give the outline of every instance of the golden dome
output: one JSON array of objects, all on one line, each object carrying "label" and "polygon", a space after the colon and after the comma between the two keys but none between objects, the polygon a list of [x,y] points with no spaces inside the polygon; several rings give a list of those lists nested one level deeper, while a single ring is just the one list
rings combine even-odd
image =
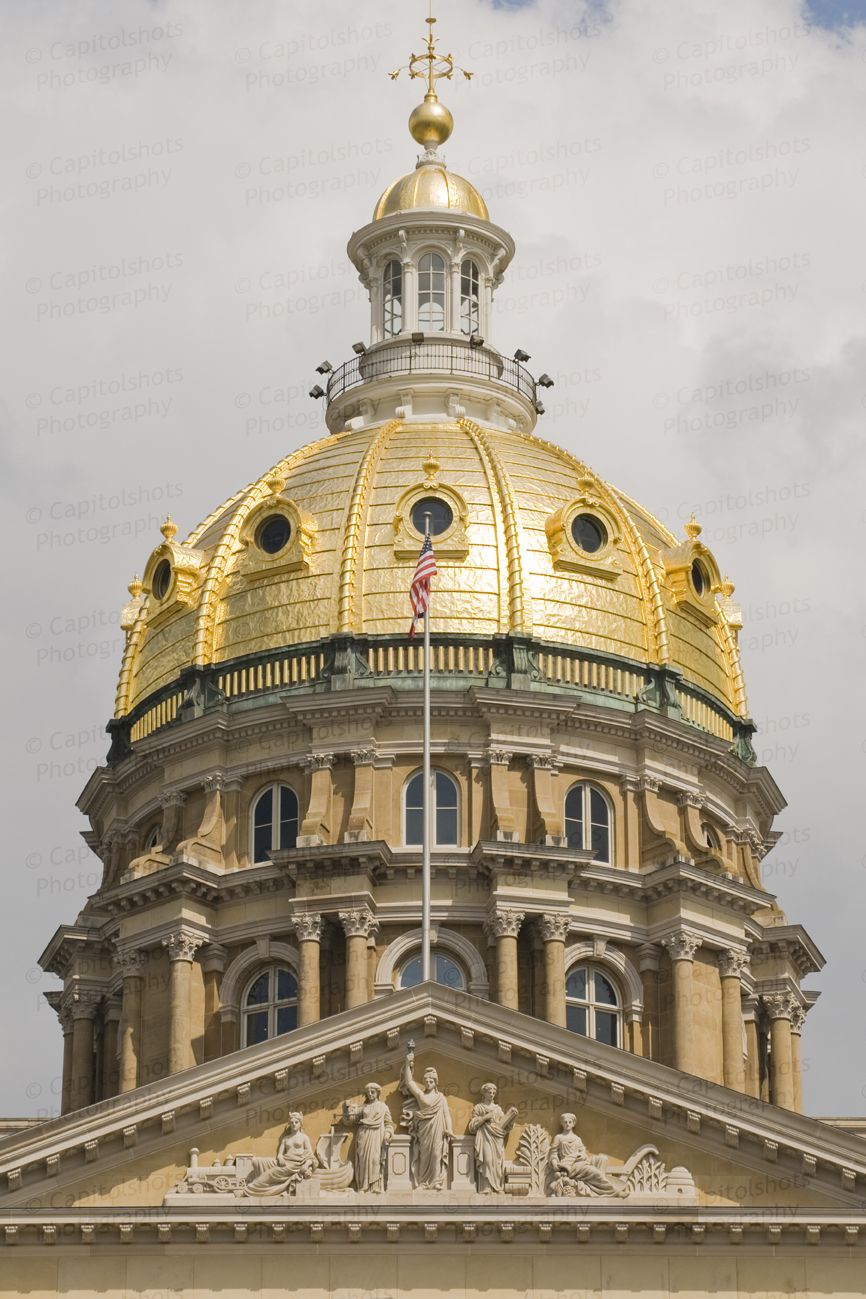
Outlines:
[{"label": "golden dome", "polygon": [[[411,507],[423,496],[437,495],[449,505],[454,521],[436,539],[437,567],[432,626],[435,634],[488,638],[515,633],[533,638],[555,681],[558,646],[645,664],[667,665],[738,717],[748,716],[733,615],[729,616],[717,567],[709,552],[693,535],[677,539],[657,520],[562,449],[526,433],[495,431],[464,419],[448,423],[393,422],[325,437],[294,452],[211,514],[183,543],[167,538],[153,551],[144,573],[144,593],[131,605],[116,715],[123,716],[190,666],[217,664],[339,635],[406,637],[410,617],[408,591],[421,540],[411,524]],[[643,683],[623,672],[622,695],[633,698]],[[266,541],[290,537],[269,554]]]},{"label": "golden dome", "polygon": [[424,161],[412,172],[394,181],[384,192],[377,203],[373,216],[374,221],[395,213],[413,210],[437,210],[448,209],[489,220],[488,208],[483,198],[468,180],[448,170],[442,161]]}]

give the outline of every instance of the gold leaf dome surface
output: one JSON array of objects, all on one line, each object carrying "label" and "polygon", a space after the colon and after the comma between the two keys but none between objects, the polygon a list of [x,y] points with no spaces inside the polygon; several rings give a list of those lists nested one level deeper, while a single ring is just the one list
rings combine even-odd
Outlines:
[{"label": "gold leaf dome surface", "polygon": [[[517,632],[554,646],[580,647],[649,664],[668,664],[739,716],[748,715],[734,633],[714,599],[705,618],[690,616],[668,578],[664,557],[684,545],[652,516],[565,451],[530,434],[483,428],[466,419],[452,422],[393,422],[327,436],[292,453],[217,509],[174,552],[192,575],[185,599],[156,601],[148,584],[128,636],[117,696],[117,716],[123,716],[190,665],[218,664],[266,651],[318,641],[334,635],[406,635],[410,616],[408,593],[420,542],[406,522],[413,498],[439,493],[453,505],[458,539],[436,541],[438,566],[431,626],[436,633],[483,638]],[[594,501],[611,534],[606,564],[583,564],[558,551],[576,501]],[[256,529],[273,509],[283,509],[303,532],[306,545],[293,564],[266,556],[256,542]]]},{"label": "gold leaf dome surface", "polygon": [[475,187],[466,179],[448,170],[443,162],[424,162],[410,173],[397,179],[384,191],[375,208],[373,216],[374,221],[396,213],[417,210],[436,210],[449,209],[489,221],[489,213],[486,203]]}]

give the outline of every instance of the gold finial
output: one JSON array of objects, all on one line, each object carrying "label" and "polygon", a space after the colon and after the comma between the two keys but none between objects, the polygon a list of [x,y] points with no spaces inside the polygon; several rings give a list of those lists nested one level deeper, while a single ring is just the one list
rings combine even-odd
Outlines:
[{"label": "gold finial", "polygon": [[135,599],[139,597],[143,589],[143,586],[138,574],[135,574],[128,586],[128,590],[131,596]]},{"label": "gold finial", "polygon": [[431,488],[437,486],[437,478],[440,467],[440,465],[431,452],[428,452],[427,458],[422,463],[422,468],[425,476],[423,482],[424,488]]},{"label": "gold finial", "polygon": [[694,540],[702,533],[702,526],[698,523],[694,512],[684,526],[684,530],[687,536],[690,540]]},{"label": "gold finial", "polygon": [[160,529],[163,536],[167,542],[170,542],[177,533],[177,527],[169,514],[165,520]]},{"label": "gold finial", "polygon": [[448,108],[439,102],[435,84],[442,79],[451,80],[455,71],[462,73],[465,79],[470,80],[474,74],[456,65],[452,54],[442,54],[437,51],[433,29],[437,20],[431,15],[425,21],[428,25],[428,35],[425,40],[426,51],[419,55],[412,53],[408,65],[393,71],[388,75],[395,81],[403,70],[407,71],[410,78],[424,78],[427,83],[427,92],[423,103],[417,106],[410,115],[409,128],[414,139],[426,149],[433,150],[448,139],[453,129],[453,117]]},{"label": "gold finial", "polygon": [[285,475],[273,469],[268,475],[265,480],[266,484],[274,496],[280,495],[285,487],[287,479]]},{"label": "gold finial", "polygon": [[721,591],[725,599],[729,599],[733,594],[736,586],[726,574],[721,581]]}]

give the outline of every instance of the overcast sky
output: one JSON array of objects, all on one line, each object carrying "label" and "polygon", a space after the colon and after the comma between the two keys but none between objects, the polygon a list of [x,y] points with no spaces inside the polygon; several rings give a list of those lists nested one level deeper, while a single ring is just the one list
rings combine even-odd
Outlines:
[{"label": "overcast sky", "polygon": [[[457,120],[446,158],[484,192],[493,218],[516,237],[518,254],[497,296],[492,341],[508,352],[520,345],[556,379],[539,432],[569,448],[679,531],[693,509],[744,610],[743,654],[759,752],[790,801],[764,875],[792,921],[804,923],[829,961],[805,1032],[806,1106],[815,1114],[866,1114],[863,786],[863,582],[866,263],[863,254],[866,93],[866,13],[821,1],[810,14],[798,0],[616,1],[607,8],[547,0],[515,6],[441,0],[442,41],[475,76],[442,92]],[[419,86],[385,76],[422,42],[424,4],[174,0],[161,6],[118,0],[4,4],[5,181],[3,201],[3,587],[5,882],[0,918],[4,1044],[0,1114],[53,1113],[62,1039],[35,960],[59,923],[72,922],[101,873],[82,841],[75,798],[104,754],[122,642],[117,617],[133,572],[141,571],[168,508],[183,534],[219,502],[293,448],[322,433],[322,408],[306,396],[323,356],[338,364],[367,330],[367,306],[344,249],[388,182],[413,166],[417,151],[404,126]]]}]

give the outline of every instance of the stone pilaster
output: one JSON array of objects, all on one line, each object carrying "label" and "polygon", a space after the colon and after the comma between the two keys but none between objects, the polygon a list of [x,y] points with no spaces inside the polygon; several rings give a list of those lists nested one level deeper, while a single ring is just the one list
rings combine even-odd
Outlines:
[{"label": "stone pilaster", "polygon": [[659,1060],[659,983],[658,979],[660,956],[658,949],[653,944],[645,944],[638,950],[639,968],[641,977],[643,996],[644,1016],[642,1028],[642,1053],[646,1058]]},{"label": "stone pilaster", "polygon": [[538,927],[544,946],[545,990],[545,1017],[548,1022],[565,1027],[566,1019],[565,996],[565,943],[570,927],[570,919],[568,915],[555,912],[543,914],[538,921]]},{"label": "stone pilaster", "polygon": [[369,937],[377,931],[378,923],[370,909],[366,906],[339,912],[339,919],[346,937],[345,1002],[345,1008],[350,1009],[363,1004],[369,999],[368,965],[367,954]]},{"label": "stone pilaster", "polygon": [[181,927],[176,933],[162,939],[162,945],[167,951],[170,963],[168,1045],[168,1071],[172,1074],[193,1066],[195,1061],[192,1045],[192,1030],[190,1012],[191,971],[196,952],[205,941],[203,937]]},{"label": "stone pilaster", "polygon": [[744,1036],[744,1025],[742,1009],[742,977],[749,965],[748,953],[740,949],[727,949],[719,954],[718,961],[721,981],[723,1060],[723,1073],[725,1086],[741,1092],[745,1091]]},{"label": "stone pilaster", "polygon": [[515,840],[517,837],[514,811],[511,805],[509,783],[509,765],[513,756],[510,751],[492,747],[488,752],[490,791],[493,824],[492,828],[494,839]]},{"label": "stone pilaster", "polygon": [[761,1093],[760,1064],[757,999],[753,996],[748,996],[743,1001],[743,1013],[746,1047],[745,1074],[745,1091],[747,1095],[759,1098]]},{"label": "stone pilaster", "polygon": [[520,928],[525,918],[523,911],[495,904],[489,912],[485,921],[485,931],[496,943],[496,999],[499,1004],[518,1009],[518,965],[517,942]]},{"label": "stone pilaster", "polygon": [[366,747],[353,750],[351,756],[354,768],[354,786],[352,806],[346,831],[346,839],[352,841],[368,841],[372,836],[374,781],[374,768],[373,763],[376,755],[374,747]]},{"label": "stone pilaster", "polygon": [[202,969],[204,982],[204,1061],[216,1058],[221,1054],[222,1040],[222,1028],[219,1014],[220,1010],[220,986],[227,959],[227,951],[218,944],[210,943],[204,947],[199,958]]},{"label": "stone pilaster", "polygon": [[558,773],[560,765],[552,755],[548,754],[530,755],[529,761],[533,776],[533,790],[537,812],[540,824],[542,841],[546,844],[561,845],[565,844],[564,812],[563,800],[559,791]]},{"label": "stone pilaster", "polygon": [[58,1013],[63,1036],[62,1080],[61,1087],[61,1113],[67,1113],[71,1107],[72,1081],[72,1071],[73,1065],[72,1054],[73,1032],[73,1020],[71,1012],[68,1006],[62,1006]]},{"label": "stone pilaster", "polygon": [[693,966],[695,954],[701,945],[701,939],[685,931],[663,938],[662,943],[669,954],[672,966],[673,992],[674,1066],[682,1071],[691,1074],[697,1073],[697,1055],[693,1019]]},{"label": "stone pilaster", "polygon": [[299,1028],[318,1021],[321,1016],[321,987],[320,964],[323,919],[320,913],[305,912],[296,916],[293,922],[299,945]]},{"label": "stone pilaster", "polygon": [[117,1094],[119,1083],[119,1033],[122,1014],[122,1004],[119,997],[113,997],[105,1005],[103,1019],[102,1091],[102,1098],[108,1098]]}]

